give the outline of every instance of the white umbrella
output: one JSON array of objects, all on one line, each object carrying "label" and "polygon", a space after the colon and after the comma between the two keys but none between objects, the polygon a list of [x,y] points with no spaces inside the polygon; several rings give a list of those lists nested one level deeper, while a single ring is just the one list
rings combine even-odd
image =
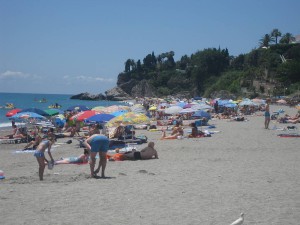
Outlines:
[{"label": "white umbrella", "polygon": [[165,109],[165,114],[172,114],[170,115],[174,114],[178,114],[181,110],[182,112],[183,108],[179,106],[172,106],[170,107]]}]

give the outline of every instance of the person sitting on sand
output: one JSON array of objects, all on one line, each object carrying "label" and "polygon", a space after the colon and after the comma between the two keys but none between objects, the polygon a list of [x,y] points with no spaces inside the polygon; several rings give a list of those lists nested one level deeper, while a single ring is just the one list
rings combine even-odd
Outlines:
[{"label": "person sitting on sand", "polygon": [[80,136],[78,132],[75,123],[69,130],[68,128],[68,132],[60,133],[55,135],[57,139],[58,138],[73,137],[74,137],[76,133],[79,137]]},{"label": "person sitting on sand", "polygon": [[173,135],[181,131],[183,131],[181,126],[179,125],[181,124],[177,121],[175,125],[172,129],[172,131],[171,135]]},{"label": "person sitting on sand", "polygon": [[123,156],[124,156],[123,159],[126,160],[141,160],[154,159],[158,159],[158,155],[156,150],[154,148],[154,142],[149,142],[147,147],[144,148],[140,151],[136,151],[136,150],[129,152],[124,153]]},{"label": "person sitting on sand", "polygon": [[[35,151],[34,155],[36,158],[39,165],[39,179],[42,180],[43,180],[43,176],[46,163],[48,164],[51,163],[52,165],[54,164],[54,160],[51,153],[51,147],[54,142],[54,139],[47,139],[46,136],[45,136],[39,145],[38,145],[36,150]],[[49,162],[50,161],[46,159],[44,153],[47,148],[48,150],[48,154],[50,158],[51,162]],[[47,132],[50,133],[50,131]]]},{"label": "person sitting on sand", "polygon": [[0,139],[13,139],[16,134],[17,134],[18,130],[17,126],[14,124],[12,126],[13,132],[12,130],[12,134],[10,134],[0,137]]},{"label": "person sitting on sand", "polygon": [[199,133],[198,134],[198,129],[195,122],[191,123],[190,125],[192,128],[191,134],[188,135],[189,138],[193,138],[198,137]]},{"label": "person sitting on sand", "polygon": [[183,129],[177,129],[175,133],[175,131],[172,132],[170,136],[166,136],[166,132],[167,131],[163,130],[163,134],[162,135],[161,140],[170,139],[176,139],[183,136],[184,134]]},{"label": "person sitting on sand", "polygon": [[84,153],[80,155],[77,157],[73,157],[63,158],[60,160],[55,161],[54,163],[55,165],[60,164],[74,164],[87,163],[89,158],[89,151],[86,149],[84,149]]}]

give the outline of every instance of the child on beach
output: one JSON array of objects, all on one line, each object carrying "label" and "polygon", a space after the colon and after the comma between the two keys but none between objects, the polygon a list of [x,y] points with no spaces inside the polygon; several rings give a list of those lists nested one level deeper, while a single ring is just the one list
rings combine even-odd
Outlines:
[{"label": "child on beach", "polygon": [[88,161],[89,155],[89,151],[86,149],[84,149],[84,153],[77,157],[62,158],[61,160],[58,160],[54,162],[55,165],[60,164],[74,164],[87,163]]},{"label": "child on beach", "polygon": [[[54,160],[51,153],[51,147],[54,141],[54,139],[50,138],[50,140],[46,138],[43,138],[43,139],[39,145],[38,145],[34,155],[36,157],[39,167],[39,178],[42,182],[43,178],[44,170],[47,162],[48,166],[50,162],[52,166],[54,164]],[[48,154],[50,158],[51,162],[45,158],[45,152],[47,148],[48,150]],[[49,132],[50,134],[50,131]]]},{"label": "child on beach", "polygon": [[264,125],[265,125],[265,129],[268,129],[270,121],[270,107],[271,99],[268,98],[266,101],[265,111],[264,116],[265,116],[265,120]]}]

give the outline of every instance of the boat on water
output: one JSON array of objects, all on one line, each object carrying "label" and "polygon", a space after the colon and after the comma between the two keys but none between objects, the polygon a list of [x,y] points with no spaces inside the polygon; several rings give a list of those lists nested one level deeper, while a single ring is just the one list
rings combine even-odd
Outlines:
[{"label": "boat on water", "polygon": [[2,108],[9,109],[14,109],[15,107],[13,103],[6,103],[4,107],[2,105]]},{"label": "boat on water", "polygon": [[43,98],[42,99],[38,101],[41,103],[46,103],[47,101],[47,99]]},{"label": "boat on water", "polygon": [[58,109],[62,107],[62,106],[57,103],[50,105],[47,107],[49,108],[52,109],[50,108]]}]

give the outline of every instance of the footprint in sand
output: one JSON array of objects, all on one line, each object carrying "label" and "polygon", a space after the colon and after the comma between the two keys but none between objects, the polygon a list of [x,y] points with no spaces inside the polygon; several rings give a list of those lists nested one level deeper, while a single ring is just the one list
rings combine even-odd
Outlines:
[{"label": "footprint in sand", "polygon": [[127,176],[127,174],[120,172],[119,175],[126,176]]},{"label": "footprint in sand", "polygon": [[145,170],[140,170],[137,172],[145,174],[149,172]]}]

